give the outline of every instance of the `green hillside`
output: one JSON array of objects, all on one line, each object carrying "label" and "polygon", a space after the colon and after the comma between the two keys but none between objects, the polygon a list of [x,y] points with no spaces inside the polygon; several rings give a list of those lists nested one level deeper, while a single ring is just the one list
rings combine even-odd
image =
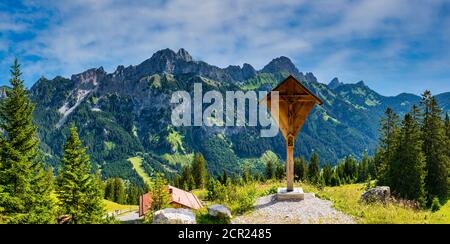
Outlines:
[{"label": "green hillside", "polygon": [[143,159],[139,157],[133,157],[128,159],[128,161],[132,164],[133,168],[143,180],[144,181],[146,185],[151,185],[151,179],[149,175],[147,174],[142,166]]}]

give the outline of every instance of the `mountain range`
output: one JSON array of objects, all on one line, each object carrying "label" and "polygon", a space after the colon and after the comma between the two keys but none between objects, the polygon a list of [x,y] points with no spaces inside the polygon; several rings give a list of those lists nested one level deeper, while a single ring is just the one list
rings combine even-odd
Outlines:
[{"label": "mountain range", "polygon": [[[47,161],[57,168],[69,127],[73,124],[77,125],[81,137],[92,159],[100,169],[104,177],[118,177],[142,184],[142,180],[127,159],[136,156],[143,158],[142,167],[149,175],[162,171],[169,175],[174,174],[191,161],[194,152],[202,152],[213,175],[224,171],[240,173],[243,167],[250,167],[253,171],[263,170],[264,166],[259,159],[270,150],[284,160],[285,154],[285,144],[281,134],[274,138],[259,138],[259,128],[249,127],[172,127],[170,95],[177,90],[193,91],[193,83],[202,83],[204,92],[212,90],[223,92],[230,90],[270,90],[289,75],[293,75],[320,98],[325,104],[314,108],[302,129],[295,146],[295,156],[305,156],[308,160],[313,151],[319,152],[322,165],[326,162],[335,164],[345,156],[352,154],[358,157],[366,150],[371,154],[377,145],[379,122],[386,108],[391,107],[400,114],[407,113],[413,104],[418,104],[420,96],[404,93],[397,96],[383,96],[372,90],[362,81],[354,84],[343,84],[337,77],[328,84],[322,83],[311,73],[303,73],[286,57],[275,58],[259,71],[249,64],[222,68],[194,59],[184,48],[176,52],[168,48],[157,52],[140,64],[126,67],[121,65],[112,73],[107,73],[102,67],[90,69],[69,78],[59,76],[52,79],[42,77],[30,89],[30,97],[36,104],[35,117]],[[444,111],[450,111],[450,92],[436,95]]]}]

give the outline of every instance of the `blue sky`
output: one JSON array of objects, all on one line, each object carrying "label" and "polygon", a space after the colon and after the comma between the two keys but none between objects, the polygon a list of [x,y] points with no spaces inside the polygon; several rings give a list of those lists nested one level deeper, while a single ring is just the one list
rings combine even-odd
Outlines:
[{"label": "blue sky", "polygon": [[110,73],[120,64],[126,65],[137,64],[148,58],[156,51],[167,47],[176,50],[182,47],[189,51],[194,58],[222,67],[232,64],[241,65],[246,62],[259,69],[276,56],[289,56],[301,71],[313,72],[321,82],[327,83],[335,76],[347,84],[363,80],[372,88],[384,95],[394,95],[405,92],[418,94],[428,88],[435,94],[450,91],[450,1],[440,0],[335,0],[331,1],[285,0],[272,1],[258,0],[227,1],[221,0],[186,1],[182,0],[160,1],[138,0],[80,0],[64,1],[42,0],[0,0],[0,84],[8,84],[9,67],[16,55],[22,63],[25,81],[29,87],[41,76],[52,78],[57,75],[69,76],[89,68],[102,66]]}]

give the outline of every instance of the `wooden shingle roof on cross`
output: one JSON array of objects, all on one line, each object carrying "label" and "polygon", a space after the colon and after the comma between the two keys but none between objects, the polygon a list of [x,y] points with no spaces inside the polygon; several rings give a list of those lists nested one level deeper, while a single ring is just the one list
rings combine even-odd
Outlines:
[{"label": "wooden shingle roof on cross", "polygon": [[[296,138],[309,113],[316,104],[322,105],[323,103],[319,98],[294,77],[290,75],[282,82],[272,90],[279,92],[279,114],[278,118],[274,118],[278,124],[283,135],[287,139],[290,134],[294,139]],[[274,114],[271,107],[271,94],[269,93],[263,100],[265,100],[270,111]]]}]

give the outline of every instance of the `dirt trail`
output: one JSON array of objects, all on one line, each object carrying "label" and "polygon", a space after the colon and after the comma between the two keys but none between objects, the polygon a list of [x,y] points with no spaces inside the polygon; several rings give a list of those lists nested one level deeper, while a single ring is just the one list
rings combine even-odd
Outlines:
[{"label": "dirt trail", "polygon": [[247,214],[241,216],[237,216],[232,222],[236,224],[317,224],[321,223],[332,224],[354,224],[355,220],[351,217],[333,208],[331,202],[317,198],[312,194],[307,193],[304,200],[300,201],[276,201],[275,196],[272,195],[260,198],[255,205],[255,210]]}]

